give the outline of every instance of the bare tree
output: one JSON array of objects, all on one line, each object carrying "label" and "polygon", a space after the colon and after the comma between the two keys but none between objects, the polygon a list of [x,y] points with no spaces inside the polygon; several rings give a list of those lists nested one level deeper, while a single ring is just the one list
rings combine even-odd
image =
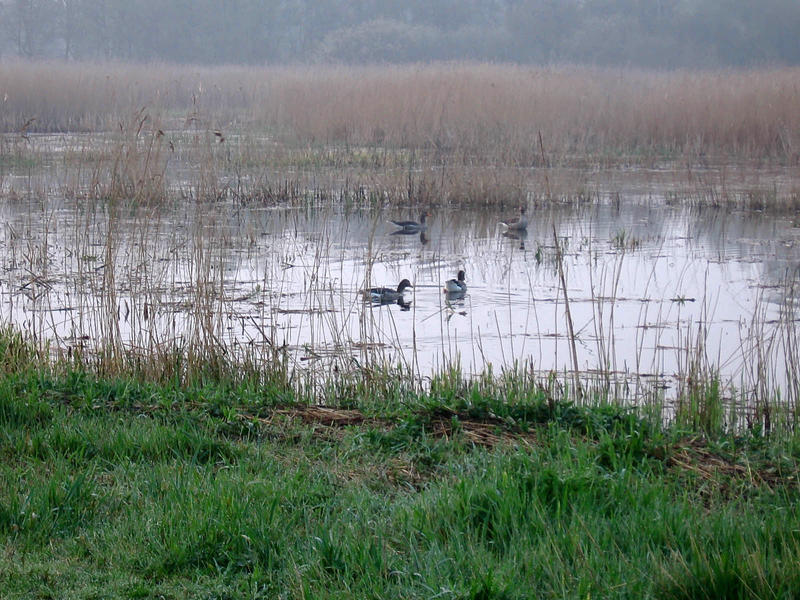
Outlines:
[{"label": "bare tree", "polygon": [[48,51],[52,49],[60,5],[59,0],[12,0],[5,5],[5,15],[4,22],[7,30],[13,40],[18,55],[32,58],[46,55]]}]

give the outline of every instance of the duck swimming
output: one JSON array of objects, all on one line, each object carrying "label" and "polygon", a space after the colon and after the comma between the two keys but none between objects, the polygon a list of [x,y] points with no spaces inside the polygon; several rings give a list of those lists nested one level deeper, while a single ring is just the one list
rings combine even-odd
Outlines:
[{"label": "duck swimming", "polygon": [[408,279],[403,279],[395,289],[384,287],[377,287],[362,291],[364,298],[373,302],[390,303],[402,300],[405,289],[409,288],[413,288],[413,286]]},{"label": "duck swimming", "polygon": [[524,206],[520,206],[520,213],[519,217],[499,222],[503,225],[509,230],[518,231],[526,230],[528,223],[527,217],[525,214],[526,210]]},{"label": "duck swimming", "polygon": [[401,228],[400,232],[409,233],[419,232],[425,230],[427,227],[426,222],[425,224],[427,213],[422,213],[419,222],[411,220],[398,221],[396,220],[390,220],[390,222],[396,226]]},{"label": "duck swimming", "polygon": [[445,284],[444,291],[450,294],[455,293],[462,293],[466,292],[467,288],[465,281],[465,270],[460,270],[457,275],[457,279],[451,279],[446,281]]}]

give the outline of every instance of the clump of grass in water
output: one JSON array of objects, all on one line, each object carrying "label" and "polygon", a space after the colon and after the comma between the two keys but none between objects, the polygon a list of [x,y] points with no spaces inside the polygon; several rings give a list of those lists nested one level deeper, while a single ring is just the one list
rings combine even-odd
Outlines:
[{"label": "clump of grass in water", "polygon": [[687,391],[679,398],[675,417],[676,423],[692,431],[699,430],[709,435],[718,434],[725,429],[725,410],[721,386],[719,379],[712,375],[709,381],[704,380],[692,381],[687,387]]},{"label": "clump of grass in water", "polygon": [[620,230],[611,240],[611,247],[619,251],[630,250],[634,250],[641,246],[641,240],[633,236],[628,232],[624,230]]},{"label": "clump of grass in water", "polygon": [[7,375],[14,375],[47,363],[44,357],[48,356],[47,345],[42,349],[38,348],[35,342],[27,337],[21,331],[9,326],[2,326],[0,330],[0,369]]}]

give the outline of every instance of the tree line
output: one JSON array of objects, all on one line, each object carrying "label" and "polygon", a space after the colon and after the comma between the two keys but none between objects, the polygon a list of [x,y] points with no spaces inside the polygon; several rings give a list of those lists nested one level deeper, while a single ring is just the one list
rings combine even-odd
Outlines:
[{"label": "tree line", "polygon": [[78,60],[164,61],[179,63],[226,64],[272,64],[330,62],[363,63],[398,63],[434,60],[508,61],[531,64],[570,63],[661,68],[781,65],[800,63],[800,2],[796,0],[533,0],[11,0],[0,0],[0,56]]}]

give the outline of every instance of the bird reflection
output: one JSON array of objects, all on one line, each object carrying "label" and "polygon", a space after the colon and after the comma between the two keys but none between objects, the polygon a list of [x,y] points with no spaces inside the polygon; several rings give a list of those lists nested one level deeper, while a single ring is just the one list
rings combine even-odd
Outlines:
[{"label": "bird reflection", "polygon": [[449,292],[445,292],[445,309],[446,313],[445,320],[448,324],[453,316],[457,314],[461,316],[466,316],[467,312],[465,309],[465,298],[467,293],[464,289],[463,291]]},{"label": "bird reflection", "polygon": [[387,306],[397,304],[402,311],[408,311],[412,308],[413,301],[406,301],[402,296],[398,297],[380,296],[373,295],[369,300],[371,305],[376,307],[381,306]]},{"label": "bird reflection", "polygon": [[388,235],[397,236],[407,236],[419,234],[418,236],[421,244],[424,245],[428,243],[429,239],[427,236],[425,231],[419,231],[403,229],[393,231]]},{"label": "bird reflection", "polygon": [[445,299],[447,303],[458,303],[462,304],[467,292],[465,290],[461,291],[449,291],[445,292]]},{"label": "bird reflection", "polygon": [[519,249],[525,250],[525,242],[528,236],[528,233],[526,229],[514,230],[509,229],[503,232],[501,236],[514,240],[520,240]]}]

